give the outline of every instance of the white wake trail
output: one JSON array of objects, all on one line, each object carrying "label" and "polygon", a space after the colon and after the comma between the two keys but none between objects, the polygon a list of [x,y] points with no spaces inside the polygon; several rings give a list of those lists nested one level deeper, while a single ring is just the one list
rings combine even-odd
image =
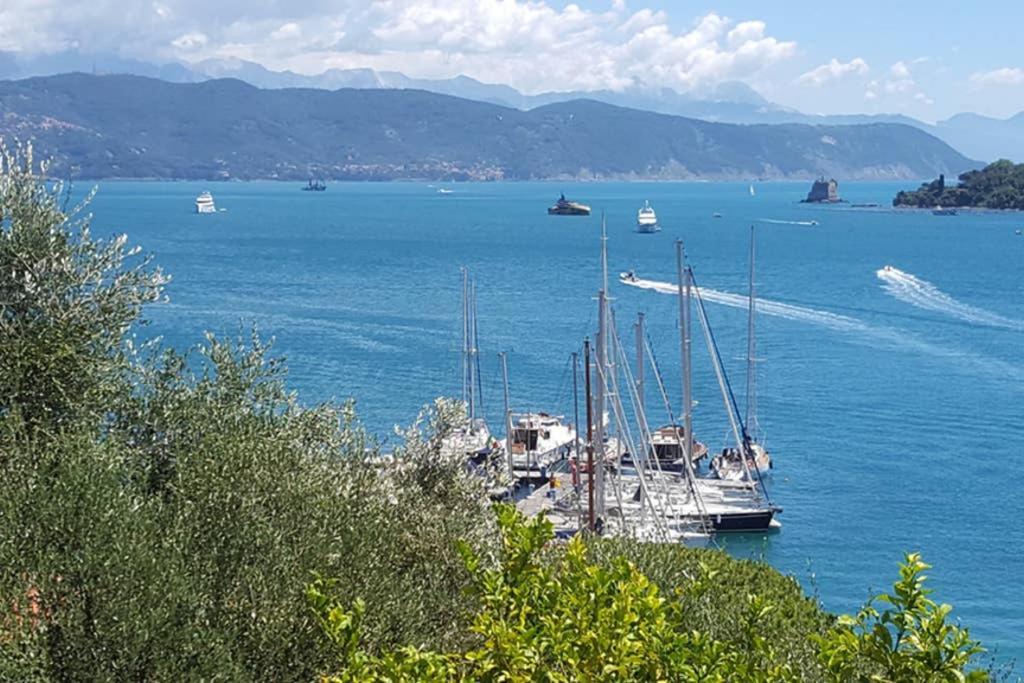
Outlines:
[{"label": "white wake trail", "polygon": [[795,220],[785,220],[761,218],[757,222],[766,223],[784,225],[813,226],[817,226],[818,222],[814,220],[805,220],[801,221]]},{"label": "white wake trail", "polygon": [[[852,331],[868,333],[884,333],[883,329],[875,328],[855,318],[823,311],[764,299],[756,298],[757,313],[798,321],[811,323],[840,331]],[[706,301],[735,308],[746,309],[749,301],[746,296],[701,287],[698,292]],[[667,294],[677,294],[678,290],[675,284],[650,280],[622,278],[620,283],[643,289],[648,289]]]},{"label": "white wake trail", "polygon": [[902,301],[923,309],[944,314],[970,323],[1014,330],[1024,330],[1024,321],[1012,319],[959,301],[939,289],[931,283],[891,266],[887,266],[875,272],[887,293]]},{"label": "white wake trail", "polygon": [[[1024,369],[996,359],[978,355],[966,350],[950,349],[914,337],[904,331],[889,327],[873,325],[852,317],[766,299],[756,298],[757,313],[816,325],[840,332],[851,333],[851,341],[858,337],[876,343],[952,360],[961,366],[966,362],[990,375],[1003,379],[1008,378],[1024,381]],[[704,300],[721,305],[742,309],[748,308],[748,298],[742,295],[703,288],[698,291]],[[622,276],[619,280],[621,284],[677,296],[678,286],[672,283]]]}]

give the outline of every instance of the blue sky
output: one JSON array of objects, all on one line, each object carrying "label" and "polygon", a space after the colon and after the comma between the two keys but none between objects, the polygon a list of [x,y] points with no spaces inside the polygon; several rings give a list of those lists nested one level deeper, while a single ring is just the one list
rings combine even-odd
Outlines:
[{"label": "blue sky", "polygon": [[240,59],[311,74],[334,68],[366,67],[401,71],[414,77],[449,77],[462,73],[484,81],[506,83],[528,93],[552,90],[623,89],[638,85],[665,86],[699,95],[725,81],[743,81],[774,102],[815,113],[896,112],[934,121],[965,110],[1003,117],[1024,111],[1024,57],[1018,28],[1024,24],[1024,2],[957,3],[915,0],[848,2],[668,2],[664,0],[486,0],[261,0],[72,0],[3,0],[0,4],[0,50],[24,57],[67,50],[117,55],[154,62]]}]

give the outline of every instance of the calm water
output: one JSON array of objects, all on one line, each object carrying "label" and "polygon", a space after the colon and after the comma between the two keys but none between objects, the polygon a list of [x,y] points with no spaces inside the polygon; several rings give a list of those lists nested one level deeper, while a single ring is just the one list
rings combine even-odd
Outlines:
[{"label": "calm water", "polygon": [[[94,207],[96,231],[125,231],[173,275],[169,304],[151,307],[152,333],[180,347],[199,341],[204,330],[233,334],[254,323],[289,361],[291,382],[306,402],[355,397],[364,422],[384,438],[436,395],[459,393],[459,266],[468,265],[477,276],[485,406],[494,424],[500,422],[501,388],[496,352],[508,351],[514,407],[572,412],[568,357],[595,326],[600,218],[547,217],[544,210],[561,192],[607,212],[611,271],[635,269],[642,278],[674,282],[673,239],[683,237],[700,285],[722,292],[745,293],[748,226],[757,219],[820,222],[816,227],[779,223],[759,223],[758,294],[768,301],[759,320],[760,415],[777,464],[772,494],[785,509],[781,534],[725,541],[731,553],[763,557],[818,592],[828,609],[853,611],[869,591],[891,584],[903,551],[920,550],[933,565],[934,588],[1002,659],[1024,657],[1024,590],[1024,541],[1021,457],[1024,446],[1024,244],[1024,215],[983,214],[936,218],[928,213],[799,205],[808,184],[761,183],[754,198],[743,184],[456,184],[447,196],[424,184],[333,184],[326,193],[299,193],[297,183],[211,184],[218,205],[228,211],[208,217],[191,214],[194,196],[208,186],[185,183],[103,183]],[[655,350],[678,405],[677,305],[673,296],[612,284],[621,334],[632,347],[630,324],[638,310],[646,313]],[[726,423],[705,351],[696,346],[697,435],[714,448],[726,442]],[[709,302],[709,314],[735,385],[742,391],[745,311]],[[899,185],[844,184],[842,194],[851,201],[888,203]],[[654,236],[633,233],[635,210],[649,198],[665,230]],[[887,283],[875,274],[887,263],[901,270]]]}]

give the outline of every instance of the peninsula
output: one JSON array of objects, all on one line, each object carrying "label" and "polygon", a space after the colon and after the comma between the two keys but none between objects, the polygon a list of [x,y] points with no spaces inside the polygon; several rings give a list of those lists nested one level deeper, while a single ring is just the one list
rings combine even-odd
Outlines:
[{"label": "peninsula", "polygon": [[917,191],[900,191],[893,200],[893,206],[928,208],[939,206],[948,207],[962,207],[1024,210],[1024,164],[1015,164],[1010,161],[1003,159],[992,163],[980,170],[974,170],[961,174],[957,186],[947,186],[944,175],[933,181],[922,184]]}]

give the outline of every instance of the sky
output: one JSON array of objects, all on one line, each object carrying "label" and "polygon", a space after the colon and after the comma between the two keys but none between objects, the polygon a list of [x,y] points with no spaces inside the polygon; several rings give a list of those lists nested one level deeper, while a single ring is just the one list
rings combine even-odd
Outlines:
[{"label": "sky", "polygon": [[857,2],[632,0],[363,0],[0,0],[0,50],[21,57],[72,50],[87,54],[110,54],[157,63],[233,58],[257,62],[270,69],[315,74],[333,68],[370,68],[399,71],[413,77],[441,78],[464,74],[485,82],[505,83],[527,93],[657,85],[699,95],[723,81],[743,81],[771,101],[809,113],[902,113],[932,122],[966,110],[1003,118],[1024,110],[1024,50],[1020,49],[1019,27],[1024,24],[1024,2],[1000,0],[970,3],[941,0],[861,0]]}]

